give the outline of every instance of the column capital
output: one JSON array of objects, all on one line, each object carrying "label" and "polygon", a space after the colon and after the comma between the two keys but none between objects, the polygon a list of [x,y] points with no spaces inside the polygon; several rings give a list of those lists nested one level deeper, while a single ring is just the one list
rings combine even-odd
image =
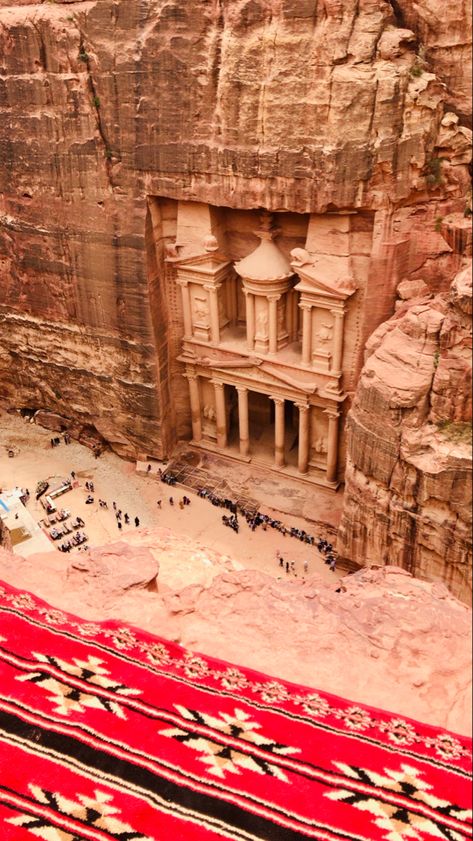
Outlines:
[{"label": "column capital", "polygon": [[303,302],[299,302],[298,305],[301,310],[309,311],[312,310],[314,305],[309,303]]},{"label": "column capital", "polygon": [[183,288],[188,287],[189,281],[186,279],[176,278],[175,281],[175,283],[179,286]]},{"label": "column capital", "polygon": [[266,296],[268,301],[272,302],[276,302],[280,300],[281,298],[281,294],[274,294]]},{"label": "column capital", "polygon": [[298,402],[295,402],[294,404],[298,409],[301,412],[305,412],[309,410],[311,405]]},{"label": "column capital", "polygon": [[239,385],[236,385],[235,388],[238,393],[243,393],[241,394],[248,393],[249,390],[248,387]]},{"label": "column capital", "polygon": [[211,379],[211,381],[215,388],[219,390],[223,390],[225,383],[222,381]]},{"label": "column capital", "polygon": [[327,408],[323,410],[325,414],[330,418],[328,419],[336,419],[340,418],[341,414],[337,409],[333,408]]},{"label": "column capital", "polygon": [[221,288],[222,284],[220,283],[216,284],[206,283],[204,284],[203,285],[203,289],[209,292],[217,291]]},{"label": "column capital", "polygon": [[285,398],[283,397],[270,395],[270,399],[273,400],[275,404],[281,404],[285,403]]},{"label": "column capital", "polygon": [[190,381],[190,380],[194,381],[197,380],[198,376],[198,374],[194,372],[186,372],[182,374],[182,376]]},{"label": "column capital", "polygon": [[346,312],[346,308],[343,304],[339,307],[332,307],[330,310],[331,314],[335,317],[343,317]]}]

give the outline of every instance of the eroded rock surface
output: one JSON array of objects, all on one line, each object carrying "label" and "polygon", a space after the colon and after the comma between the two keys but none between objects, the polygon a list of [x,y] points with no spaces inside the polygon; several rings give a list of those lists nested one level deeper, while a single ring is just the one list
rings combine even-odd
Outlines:
[{"label": "eroded rock surface", "polygon": [[338,544],[339,553],[362,565],[377,562],[400,565],[417,576],[446,582],[453,594],[471,603],[471,472],[472,468],[471,435],[472,408],[471,401],[471,258],[456,276],[448,295],[415,297],[402,303],[395,316],[374,333],[367,345],[368,356],[357,390],[349,421],[345,500]]},{"label": "eroded rock surface", "polygon": [[[155,534],[155,545],[161,547],[160,587],[155,587],[157,565],[149,551],[120,543],[94,550],[79,559],[68,559],[58,553],[25,560],[0,549],[0,578],[19,588],[28,589],[55,606],[92,620],[111,618],[129,622],[194,650],[297,682],[467,734],[471,732],[471,611],[448,593],[446,586],[417,580],[403,570],[391,567],[363,570],[334,584],[327,584],[314,575],[304,583],[277,579],[256,571],[223,570],[210,584],[199,564],[202,557],[218,571],[229,561],[184,541],[179,559],[179,538],[174,535],[169,545],[172,554],[168,557],[161,531]],[[177,562],[194,568],[194,580],[188,587],[170,588],[167,574]],[[152,542],[153,532],[146,532],[146,543]]]}]

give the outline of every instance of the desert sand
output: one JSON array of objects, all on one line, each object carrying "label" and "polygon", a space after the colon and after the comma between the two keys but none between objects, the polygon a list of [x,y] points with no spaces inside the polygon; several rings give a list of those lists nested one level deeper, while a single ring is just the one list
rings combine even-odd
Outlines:
[{"label": "desert sand", "polygon": [[[241,527],[238,535],[220,522],[224,511],[184,489],[165,485],[156,478],[138,475],[133,462],[124,461],[109,450],[96,459],[92,451],[74,441],[67,445],[51,446],[51,437],[56,435],[17,415],[2,413],[0,417],[0,488],[5,490],[14,487],[28,488],[30,492],[29,510],[38,522],[44,517],[44,509],[34,497],[36,483],[43,479],[52,482],[69,477],[73,470],[79,486],[57,499],[58,508],[68,508],[72,517],[79,516],[84,519],[89,548],[124,539],[128,543],[143,542],[143,531],[164,528],[184,538],[189,538],[204,551],[195,562],[207,581],[212,562],[203,563],[206,546],[218,555],[227,556],[226,567],[232,569],[251,569],[286,578],[286,572],[280,568],[275,556],[278,549],[287,561],[294,562],[297,578],[304,577],[304,562],[308,564],[308,574],[316,573],[329,583],[342,573],[330,571],[316,548],[271,529],[252,532],[241,518]],[[195,582],[196,572],[188,557],[162,566],[160,582],[176,588]],[[315,534],[314,525],[298,517],[274,514],[288,526],[294,526]],[[112,504],[130,515],[130,526],[118,529]],[[85,482],[94,482],[94,504],[86,504],[87,493]],[[77,548],[67,555],[60,552],[51,540],[51,548],[65,561],[80,553]],[[182,510],[178,504],[184,493],[193,501]],[[16,547],[19,554],[29,555],[27,542]],[[108,501],[108,510],[99,506],[98,499]],[[7,457],[10,446],[16,451],[14,458]],[[136,515],[141,523],[138,530],[133,523]],[[175,501],[172,507],[169,502],[171,495]],[[157,500],[161,500],[162,509],[158,509]],[[153,539],[147,543],[153,549]],[[163,565],[162,552],[158,554]]]}]

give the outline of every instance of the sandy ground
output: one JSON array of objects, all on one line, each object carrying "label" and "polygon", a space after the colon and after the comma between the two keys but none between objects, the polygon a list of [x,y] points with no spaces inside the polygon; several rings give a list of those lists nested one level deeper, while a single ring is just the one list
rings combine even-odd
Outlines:
[{"label": "sandy ground", "polygon": [[[6,489],[17,486],[30,489],[29,510],[38,522],[44,515],[44,510],[34,498],[36,483],[43,479],[50,481],[70,476],[71,471],[75,472],[80,486],[57,499],[58,507],[68,508],[73,516],[80,516],[84,521],[89,546],[94,547],[129,537],[132,543],[137,530],[133,524],[135,516],[139,517],[140,529],[163,527],[233,559],[236,567],[260,570],[278,577],[287,577],[276,561],[276,551],[280,551],[286,561],[294,562],[296,576],[304,577],[305,562],[309,574],[317,572],[328,582],[334,582],[334,574],[328,568],[315,548],[270,529],[263,531],[261,527],[253,533],[242,519],[238,535],[223,525],[221,519],[223,511],[187,491],[192,503],[181,511],[178,503],[184,492],[180,487],[171,488],[150,477],[137,475],[134,463],[124,461],[109,451],[96,459],[91,451],[75,442],[50,448],[51,433],[16,415],[0,414],[0,488]],[[132,526],[118,529],[112,506],[113,501],[130,516]],[[300,527],[312,534],[314,527],[301,518],[277,515],[288,526]],[[94,504],[86,505],[87,490],[84,483],[91,480],[95,483]],[[98,498],[108,501],[109,510],[98,507]],[[7,451],[12,444],[17,455],[9,459]],[[65,560],[78,553],[77,549],[63,556]],[[171,495],[174,499],[174,507],[168,502]],[[157,500],[162,500],[162,509],[158,509]],[[51,548],[57,548],[52,541]]]}]

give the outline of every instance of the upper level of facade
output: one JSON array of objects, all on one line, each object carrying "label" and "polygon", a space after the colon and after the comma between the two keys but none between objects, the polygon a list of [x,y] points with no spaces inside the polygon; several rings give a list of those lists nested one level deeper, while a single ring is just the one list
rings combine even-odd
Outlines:
[{"label": "upper level of facade", "polygon": [[287,257],[278,246],[279,231],[271,214],[262,212],[259,226],[254,232],[259,240],[258,247],[243,258],[233,262],[223,252],[218,236],[212,233],[205,235],[200,245],[177,244],[171,248],[167,260],[174,263],[176,284],[181,288],[184,331],[183,343],[210,348],[219,348],[242,356],[265,359],[288,368],[321,374],[331,390],[339,390],[342,371],[345,314],[348,301],[357,288],[351,273],[347,255],[317,256],[302,248],[294,248]]}]

